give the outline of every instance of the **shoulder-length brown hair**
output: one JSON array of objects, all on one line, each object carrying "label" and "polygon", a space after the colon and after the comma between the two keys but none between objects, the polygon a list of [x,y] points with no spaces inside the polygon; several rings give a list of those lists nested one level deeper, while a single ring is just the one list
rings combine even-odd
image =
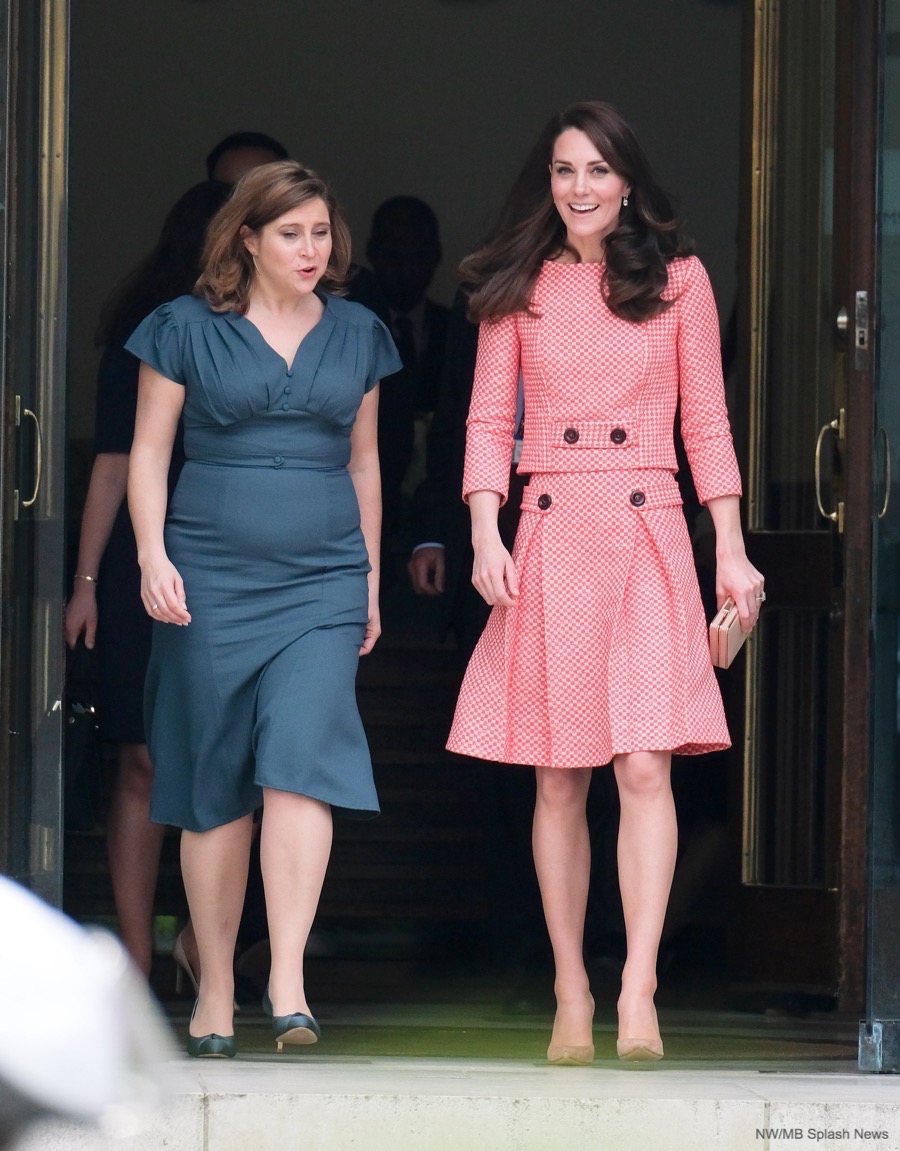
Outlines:
[{"label": "shoulder-length brown hair", "polygon": [[201,274],[194,288],[195,294],[206,299],[213,312],[233,311],[242,314],[246,312],[255,275],[253,259],[244,242],[241,231],[245,227],[256,234],[269,223],[310,200],[321,199],[328,209],[332,235],[332,251],[326,270],[319,283],[324,290],[340,294],[350,265],[351,242],[349,229],[332,191],[322,178],[296,161],[284,160],[261,165],[247,172],[236,185],[231,196],[210,222],[203,257]]},{"label": "shoulder-length brown hair", "polygon": [[692,246],[681,233],[671,203],[654,178],[645,155],[629,124],[610,103],[581,101],[554,115],[544,128],[517,179],[491,238],[461,262],[458,272],[469,293],[469,318],[475,321],[490,320],[529,308],[542,261],[556,257],[567,248],[566,228],[551,198],[549,171],[556,139],[571,127],[585,133],[611,168],[629,184],[628,205],[621,208],[617,226],[605,239],[605,267],[599,286],[608,307],[619,317],[639,323],[664,311],[672,302],[662,297],[668,282],[667,264],[676,257],[691,254]]}]

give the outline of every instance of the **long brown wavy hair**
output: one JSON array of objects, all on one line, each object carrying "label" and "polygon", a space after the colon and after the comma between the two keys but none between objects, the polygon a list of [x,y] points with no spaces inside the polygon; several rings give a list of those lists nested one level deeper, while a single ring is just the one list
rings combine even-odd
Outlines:
[{"label": "long brown wavy hair", "polygon": [[302,204],[314,199],[321,199],[328,209],[332,236],[332,251],[326,270],[318,285],[325,290],[341,295],[350,262],[351,245],[349,228],[330,188],[316,173],[293,160],[284,160],[261,165],[249,171],[238,181],[230,198],[216,214],[209,225],[200,275],[193,292],[206,299],[213,312],[233,311],[242,314],[246,313],[255,276],[253,259],[242,238],[242,227],[257,234],[264,226]]},{"label": "long brown wavy hair", "polygon": [[586,134],[610,168],[629,183],[628,205],[621,208],[617,227],[605,238],[605,267],[600,280],[600,291],[613,314],[636,323],[646,320],[667,309],[673,301],[662,298],[668,282],[667,265],[676,257],[690,255],[694,248],[682,233],[668,197],[655,181],[648,161],[629,124],[612,105],[602,102],[579,102],[554,115],[546,125],[519,174],[491,238],[461,262],[458,273],[469,295],[468,317],[474,321],[493,320],[529,308],[542,263],[568,250],[566,229],[551,196],[549,171],[556,139],[572,127]]}]

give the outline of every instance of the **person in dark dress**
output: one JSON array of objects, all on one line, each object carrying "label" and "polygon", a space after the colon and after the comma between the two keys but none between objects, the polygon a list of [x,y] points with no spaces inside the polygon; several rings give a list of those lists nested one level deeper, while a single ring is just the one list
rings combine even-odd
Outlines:
[{"label": "person in dark dress", "polygon": [[[97,339],[105,347],[99,367],[95,424],[95,458],[83,514],[76,571],[65,617],[65,638],[71,648],[83,634],[87,648],[97,648],[100,734],[117,747],[117,774],[107,818],[109,868],[122,940],[142,972],[149,974],[152,955],[152,910],[164,827],[149,822],[149,798],[152,769],[145,741],[143,717],[143,685],[150,648],[151,624],[140,601],[140,578],[133,532],[125,500],[128,463],[134,429],[139,361],[123,347],[125,340],[150,308],[190,288],[197,278],[206,226],[229,192],[222,184],[209,181],[194,186],[178,199],[167,216],[157,246],[116,291],[106,306]],[[184,459],[180,435],[174,444],[168,481],[172,490]]]},{"label": "person in dark dress", "polygon": [[[233,1030],[233,954],[246,883],[254,810],[264,806],[260,844],[271,950],[271,969],[264,1006],[272,1013],[276,1045],[315,1043],[320,1031],[305,997],[302,960],[331,849],[333,807],[363,818],[379,811],[369,753],[354,694],[358,657],[371,651],[379,635],[380,479],[377,446],[378,383],[401,363],[387,328],[371,311],[338,296],[350,262],[349,232],[329,187],[313,173],[290,160],[248,172],[210,225],[203,270],[193,296],[182,296],[147,316],[126,345],[142,362],[128,492],[142,573],[141,598],[155,625],[146,688],[148,739],[155,769],[150,818],[182,827],[182,872],[200,955],[199,995],[189,1029],[189,1055],[226,1058],[236,1052]],[[179,419],[184,420],[186,461],[167,515],[166,475]]]}]

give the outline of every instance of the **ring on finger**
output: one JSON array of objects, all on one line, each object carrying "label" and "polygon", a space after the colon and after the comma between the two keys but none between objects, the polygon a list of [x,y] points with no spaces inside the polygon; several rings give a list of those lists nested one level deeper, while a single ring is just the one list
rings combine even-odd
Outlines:
[{"label": "ring on finger", "polygon": [[760,590],[755,596],[756,602],[761,603],[765,602],[766,598],[766,594],[764,590]]},{"label": "ring on finger", "polygon": [[157,603],[153,603],[152,606],[152,610],[158,610],[159,606],[159,604]]}]

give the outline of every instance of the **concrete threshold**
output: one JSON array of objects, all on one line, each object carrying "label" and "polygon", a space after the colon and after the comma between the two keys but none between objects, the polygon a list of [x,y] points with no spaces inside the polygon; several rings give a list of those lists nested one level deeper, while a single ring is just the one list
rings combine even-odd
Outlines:
[{"label": "concrete threshold", "polygon": [[781,1150],[797,1146],[900,1149],[900,1077],[861,1075],[851,1061],[666,1064],[635,1066],[600,1061],[588,1068],[558,1068],[527,1061],[320,1057],[305,1053],[279,1056],[249,1055],[229,1062],[172,1060],[170,1100],[141,1133],[115,1138],[65,1124],[45,1124],[33,1130],[17,1151],[425,1151],[750,1151]]}]

